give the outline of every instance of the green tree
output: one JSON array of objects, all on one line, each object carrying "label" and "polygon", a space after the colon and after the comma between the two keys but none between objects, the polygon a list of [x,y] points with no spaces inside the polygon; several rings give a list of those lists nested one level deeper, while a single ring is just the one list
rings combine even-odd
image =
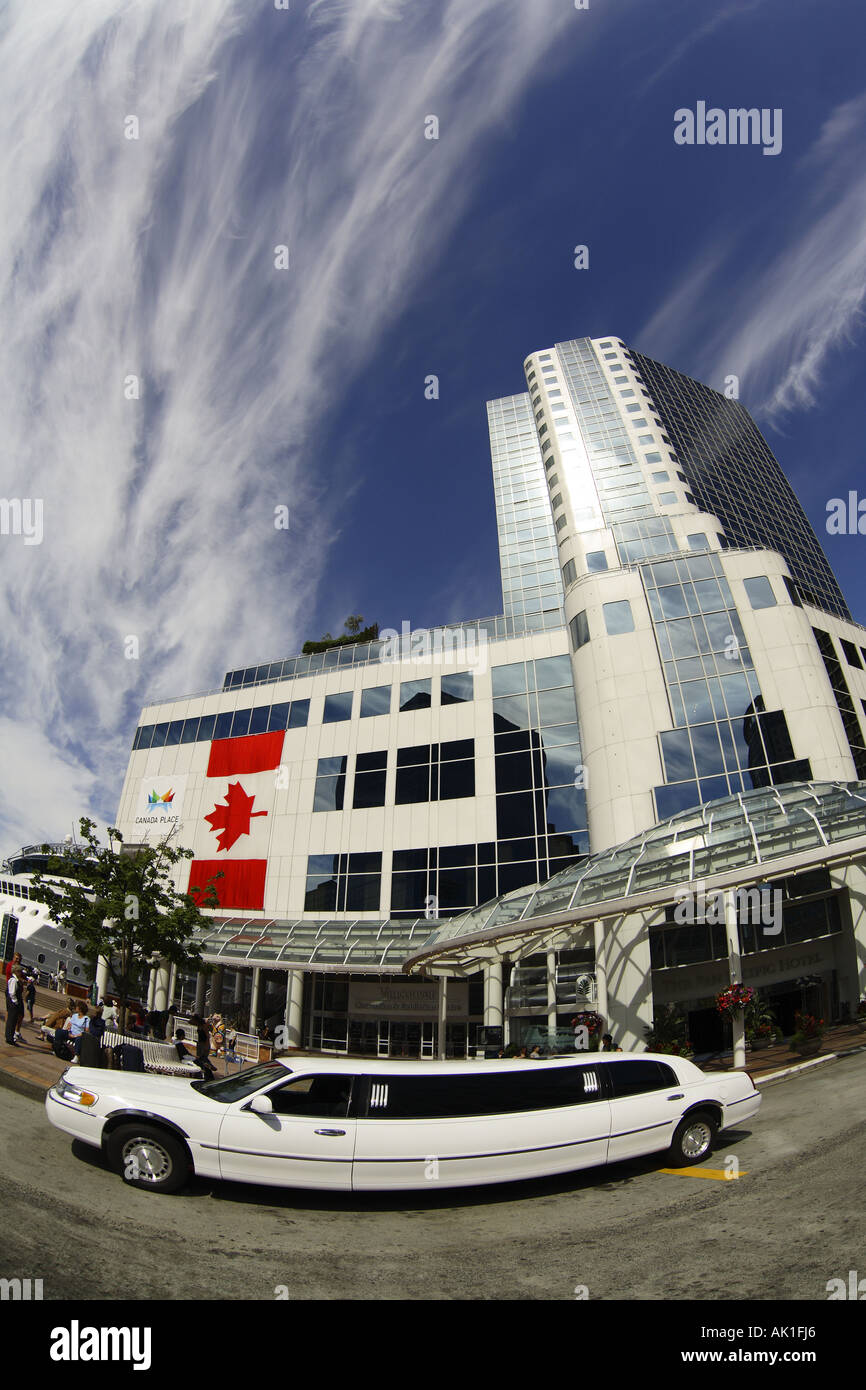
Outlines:
[{"label": "green tree", "polygon": [[360,631],[363,625],[364,620],[362,615],[350,615],[345,621],[344,625],[348,633],[354,635]]},{"label": "green tree", "polygon": [[[68,847],[64,854],[52,857],[44,871],[33,874],[31,895],[49,906],[48,917],[72,936],[79,951],[95,971],[99,957],[106,959],[121,1011],[121,1027],[125,1026],[128,998],[141,971],[160,959],[185,969],[208,969],[203,966],[200,946],[192,940],[194,930],[208,924],[192,894],[200,894],[203,907],[213,908],[219,905],[213,878],[201,887],[192,884],[190,893],[180,893],[174,887],[172,871],[181,860],[193,858],[193,851],[170,844],[170,835],[158,844],[124,849],[122,833],[114,827],[107,827],[108,847],[97,840],[96,823],[87,818],[80,818],[82,844]],[[46,878],[45,874],[63,876],[62,884]]]}]

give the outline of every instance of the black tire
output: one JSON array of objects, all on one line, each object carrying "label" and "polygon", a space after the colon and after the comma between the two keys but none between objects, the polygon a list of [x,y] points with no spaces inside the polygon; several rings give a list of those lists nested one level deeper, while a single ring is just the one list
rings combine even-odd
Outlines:
[{"label": "black tire", "polygon": [[718,1131],[718,1122],[708,1111],[696,1111],[688,1114],[679,1124],[673,1136],[669,1152],[672,1166],[691,1166],[702,1162],[711,1155]]},{"label": "black tire", "polygon": [[180,1140],[159,1126],[144,1122],[121,1126],[111,1134],[106,1147],[109,1161],[127,1184],[152,1192],[171,1193],[179,1191],[187,1182],[191,1166],[188,1150]]}]

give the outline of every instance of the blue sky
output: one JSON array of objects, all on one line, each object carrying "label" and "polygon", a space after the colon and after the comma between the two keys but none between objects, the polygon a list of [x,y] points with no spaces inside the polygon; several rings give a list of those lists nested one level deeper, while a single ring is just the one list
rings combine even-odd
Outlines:
[{"label": "blue sky", "polygon": [[[84,0],[71,11],[65,0],[10,1],[0,20],[0,194],[9,250],[0,269],[2,496],[44,499],[43,544],[0,535],[0,849],[65,832],[81,813],[112,820],[139,708],[148,699],[219,687],[225,669],[291,654],[354,611],[385,626],[420,626],[501,611],[485,400],[523,390],[522,361],[529,352],[567,338],[611,334],[716,387],[731,373],[801,499],[858,619],[866,619],[862,537],[825,535],[827,500],[865,486],[862,469],[866,190],[866,93],[860,57],[866,26],[859,0],[823,0],[819,27],[812,6],[787,0],[590,0],[586,11],[559,0],[292,0],[288,13],[263,0]],[[675,145],[674,111],[696,106],[782,108],[783,150]],[[589,246],[590,269],[574,270],[574,245]],[[273,528],[275,506],[290,507],[289,531]],[[275,269],[274,246],[289,245],[289,269]],[[424,379],[439,376],[439,400],[424,399]],[[439,140],[424,140],[427,115],[439,117]],[[124,395],[129,375],[138,377],[138,399]]]}]

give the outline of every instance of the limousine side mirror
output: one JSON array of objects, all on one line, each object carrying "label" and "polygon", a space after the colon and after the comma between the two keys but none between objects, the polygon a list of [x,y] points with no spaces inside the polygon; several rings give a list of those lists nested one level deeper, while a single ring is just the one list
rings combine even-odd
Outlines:
[{"label": "limousine side mirror", "polygon": [[248,1108],[256,1113],[263,1115],[270,1115],[273,1111],[272,1103],[268,1095],[256,1095],[250,1100]]}]

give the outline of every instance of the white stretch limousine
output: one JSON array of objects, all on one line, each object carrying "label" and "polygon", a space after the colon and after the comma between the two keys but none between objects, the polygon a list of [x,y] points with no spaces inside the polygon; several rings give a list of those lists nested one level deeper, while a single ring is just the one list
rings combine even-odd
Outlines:
[{"label": "white stretch limousine", "polygon": [[646,1054],[582,1054],[580,1058],[456,1062],[361,1060],[321,1057],[271,1061],[211,1082],[73,1067],[46,1095],[47,1116],[57,1128],[102,1150],[129,1184],[169,1193],[182,1187],[190,1174],[278,1186],[370,1190],[457,1186],[535,1178],[667,1150],[673,1165],[695,1164],[710,1154],[717,1131],[754,1117],[762,1098],[745,1072],[705,1074],[689,1061],[668,1055]]}]

